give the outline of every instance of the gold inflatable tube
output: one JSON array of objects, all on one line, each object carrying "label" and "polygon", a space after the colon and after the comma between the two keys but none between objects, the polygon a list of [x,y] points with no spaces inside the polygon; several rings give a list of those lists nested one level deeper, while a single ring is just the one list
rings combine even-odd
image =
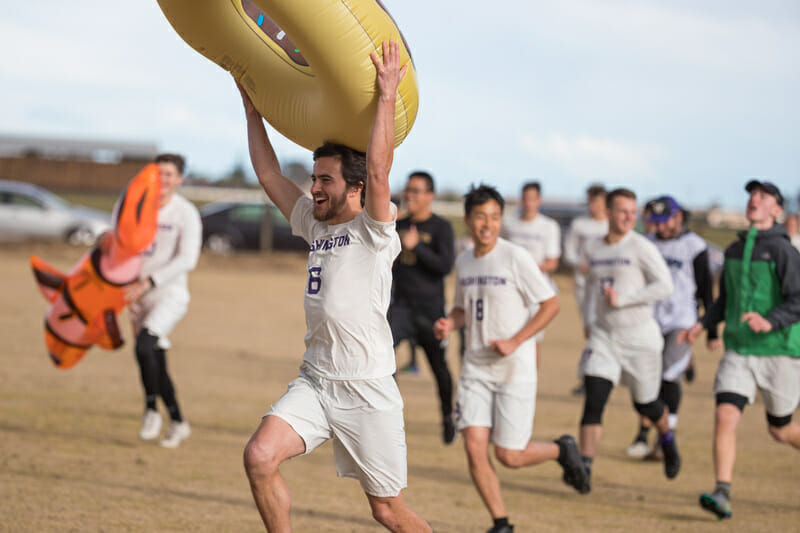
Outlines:
[{"label": "gold inflatable tube", "polygon": [[412,127],[418,110],[418,96],[416,75],[408,47],[389,13],[378,0],[159,0],[159,4],[169,22],[187,44],[234,76],[244,87],[262,116],[280,133],[311,151],[326,141],[337,142],[358,150],[366,151],[377,102],[376,73],[369,56],[372,51],[381,54],[381,42],[393,39],[400,44],[401,64],[408,64],[408,70],[398,89],[395,117],[395,147],[403,141]]}]

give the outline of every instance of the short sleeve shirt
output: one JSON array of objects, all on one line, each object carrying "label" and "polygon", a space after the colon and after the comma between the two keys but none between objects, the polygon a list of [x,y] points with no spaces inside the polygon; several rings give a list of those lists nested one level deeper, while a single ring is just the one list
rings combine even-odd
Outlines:
[{"label": "short sleeve shirt", "polygon": [[395,229],[396,209],[392,204],[394,220],[390,222],[373,221],[364,209],[353,219],[342,224],[330,225],[313,217],[313,201],[308,196],[300,196],[291,213],[291,226],[294,234],[303,237],[310,246],[304,302],[307,330],[305,338],[306,350],[303,363],[312,371],[329,379],[372,379],[391,375],[396,371],[391,331],[386,317],[391,294],[392,264],[402,248]]}]

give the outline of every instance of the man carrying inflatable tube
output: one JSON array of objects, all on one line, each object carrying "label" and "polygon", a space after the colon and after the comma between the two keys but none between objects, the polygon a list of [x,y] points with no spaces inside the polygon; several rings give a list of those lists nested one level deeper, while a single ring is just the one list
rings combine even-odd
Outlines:
[{"label": "man carrying inflatable tube", "polygon": [[391,201],[388,178],[393,156],[394,137],[393,124],[397,88],[408,67],[400,65],[398,45],[393,41],[382,43],[383,61],[375,53],[369,54],[376,68],[379,97],[366,154],[328,142],[314,151],[311,198],[282,174],[259,113],[240,85],[246,114],[251,159],[259,181],[270,198],[290,221],[293,233],[304,238],[310,245],[304,303],[307,324],[306,347],[299,375],[264,417],[244,450],[244,464],[256,505],[268,532],[290,532],[290,495],[278,468],[286,459],[305,454],[333,438],[337,474],[358,479],[367,497],[374,518],[389,530],[399,532],[432,531],[426,522],[407,507],[400,493],[408,484],[402,398],[394,378],[395,364],[391,331],[386,317],[391,289],[391,267],[401,247],[395,227],[397,212]]}]

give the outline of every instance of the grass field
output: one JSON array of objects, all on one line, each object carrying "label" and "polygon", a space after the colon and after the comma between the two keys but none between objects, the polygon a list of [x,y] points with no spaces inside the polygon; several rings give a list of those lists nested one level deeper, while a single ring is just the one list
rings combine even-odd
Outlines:
[{"label": "grass field", "polygon": [[[0,248],[0,292],[3,296],[0,336],[0,531],[63,532],[171,531],[236,532],[263,530],[241,465],[241,450],[265,411],[297,373],[303,350],[304,326],[302,296],[305,280],[304,258],[291,255],[204,257],[190,279],[193,299],[188,315],[173,334],[169,362],[185,415],[192,424],[193,436],[175,451],[136,438],[142,414],[142,393],[130,343],[114,353],[93,349],[76,368],[62,372],[51,366],[42,341],[42,315],[46,306],[35,286],[26,260],[33,251],[66,271],[83,251],[55,245],[12,245]],[[734,519],[720,523],[697,506],[698,493],[712,489],[714,479],[710,449],[713,414],[712,383],[718,355],[697,349],[698,380],[685,387],[678,438],[685,466],[676,480],[666,481],[660,463],[635,462],[623,454],[637,427],[627,390],[615,389],[605,415],[605,433],[594,468],[592,494],[581,496],[562,484],[556,463],[512,471],[498,466],[506,504],[517,531],[637,531],[662,532],[739,531],[796,531],[800,522],[800,454],[767,436],[762,403],[747,408],[739,432],[738,459],[733,487]],[[419,376],[399,375],[399,383],[406,403],[409,479],[405,500],[440,532],[483,532],[491,522],[470,480],[461,441],[450,447],[441,444],[436,396],[426,368]],[[292,520],[296,531],[315,532],[379,531],[356,481],[336,478],[330,442],[312,454],[286,463],[282,469],[293,496]],[[542,357],[534,438],[541,441],[576,432],[583,402],[568,392],[575,385],[575,365],[583,344],[568,278],[558,277],[563,310],[547,331]],[[459,372],[455,341],[448,355],[452,370]],[[122,316],[126,338],[131,339],[126,315]]]}]

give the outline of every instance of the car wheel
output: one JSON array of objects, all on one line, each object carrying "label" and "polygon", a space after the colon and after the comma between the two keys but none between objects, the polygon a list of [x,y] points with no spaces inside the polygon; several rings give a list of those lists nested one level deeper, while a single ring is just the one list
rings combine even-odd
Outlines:
[{"label": "car wheel", "polygon": [[90,246],[95,243],[96,237],[90,229],[85,227],[80,227],[70,231],[67,235],[66,241],[71,245],[78,246]]},{"label": "car wheel", "polygon": [[215,254],[226,255],[230,254],[234,250],[233,240],[230,235],[221,233],[216,233],[208,236],[206,240],[206,248],[211,252]]}]

